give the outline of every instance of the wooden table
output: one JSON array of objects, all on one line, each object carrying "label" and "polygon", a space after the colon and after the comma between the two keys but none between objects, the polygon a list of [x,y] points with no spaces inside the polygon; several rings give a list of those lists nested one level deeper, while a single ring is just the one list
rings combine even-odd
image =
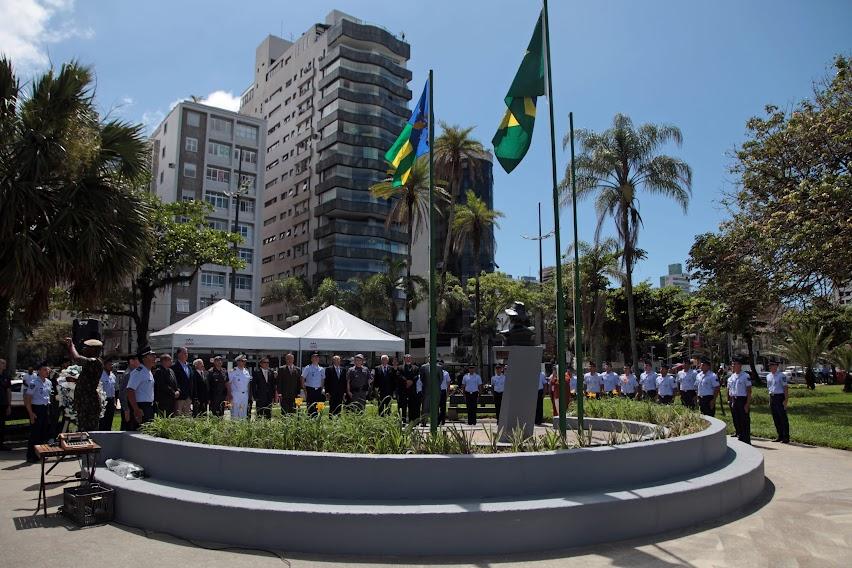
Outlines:
[{"label": "wooden table", "polygon": [[[86,456],[95,456],[90,460],[89,467],[89,475],[87,480],[80,479],[80,483],[89,483],[94,480],[95,468],[97,461],[96,456],[100,453],[101,447],[94,443],[88,447],[63,449],[61,446],[44,444],[35,446],[35,451],[37,456],[41,462],[41,473],[38,502],[37,504],[36,513],[41,509],[43,503],[44,511],[44,516],[47,516],[46,489],[46,485],[60,484],[66,481],[47,482],[46,477],[58,464],[68,459]],[[45,469],[49,460],[53,462],[49,469]]]}]

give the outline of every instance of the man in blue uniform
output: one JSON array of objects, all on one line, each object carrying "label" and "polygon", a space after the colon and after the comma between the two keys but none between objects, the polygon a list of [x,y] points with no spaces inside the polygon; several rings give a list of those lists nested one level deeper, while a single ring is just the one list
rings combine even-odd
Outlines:
[{"label": "man in blue uniform", "polygon": [[132,429],[137,429],[141,425],[153,419],[154,415],[155,379],[152,371],[156,361],[156,355],[149,347],[145,347],[140,350],[140,359],[142,363],[132,372],[127,384],[127,397],[129,406],[134,423]]},{"label": "man in blue uniform", "polygon": [[728,379],[728,386],[729,396],[731,400],[732,416],[737,436],[739,440],[750,445],[750,408],[752,393],[752,383],[749,374],[742,370],[743,358],[737,357],[732,360],[732,372]]},{"label": "man in blue uniform", "polygon": [[34,446],[46,443],[49,436],[49,430],[48,411],[53,387],[49,377],[50,370],[45,362],[38,366],[36,377],[29,382],[24,395],[24,403],[30,420],[30,435],[27,448],[27,460],[31,462],[38,462]]},{"label": "man in blue uniform", "polygon": [[319,352],[314,352],[311,356],[311,364],[304,367],[302,371],[302,386],[306,393],[308,408],[308,412],[310,416],[317,416],[316,402],[325,402],[325,397],[323,392],[323,388],[325,377],[325,369],[319,365]]},{"label": "man in blue uniform", "polygon": [[787,411],[789,392],[787,377],[783,373],[778,370],[778,361],[772,359],[769,363],[769,373],[766,378],[768,391],[770,396],[770,406],[774,423],[777,433],[777,437],[774,442],[790,443],[789,424]]},{"label": "man in blue uniform", "polygon": [[682,404],[687,407],[694,410],[696,407],[697,383],[697,373],[692,367],[692,361],[689,359],[684,359],[683,364],[683,369],[678,372],[677,379],[678,388]]},{"label": "man in blue uniform", "polygon": [[644,364],[644,372],[641,373],[639,382],[641,391],[642,399],[648,401],[655,401],[657,396],[657,373],[654,371],[652,363],[647,360]]},{"label": "man in blue uniform", "polygon": [[101,378],[101,386],[106,398],[106,404],[104,414],[100,419],[99,430],[106,431],[112,430],[112,425],[116,407],[116,392],[117,380],[113,370],[113,363],[112,359],[106,358],[104,362]]},{"label": "man in blue uniform", "polygon": [[717,375],[712,371],[709,359],[702,359],[701,362],[700,372],[696,375],[697,391],[697,395],[699,400],[699,406],[701,414],[713,417],[715,416],[715,402],[720,389],[720,382]]}]

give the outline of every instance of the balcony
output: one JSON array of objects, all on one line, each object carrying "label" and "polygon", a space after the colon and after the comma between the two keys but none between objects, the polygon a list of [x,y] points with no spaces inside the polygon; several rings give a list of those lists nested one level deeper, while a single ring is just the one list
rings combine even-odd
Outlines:
[{"label": "balcony", "polygon": [[342,65],[321,79],[318,84],[318,89],[323,89],[339,78],[355,82],[379,86],[396,95],[408,101],[412,99],[412,91],[405,86],[398,83],[380,74],[354,70],[346,67]]},{"label": "balcony", "polygon": [[335,215],[364,218],[369,217],[376,217],[385,218],[389,215],[392,205],[389,203],[382,203],[366,201],[357,201],[340,198],[335,198],[314,208],[314,216],[317,217]]},{"label": "balcony", "polygon": [[328,223],[319,227],[314,230],[314,239],[320,239],[333,234],[340,234],[355,235],[369,237],[381,237],[396,242],[408,244],[408,234],[405,232],[386,228],[382,226],[368,225],[364,223],[350,222],[339,220],[333,220]]},{"label": "balcony", "polygon": [[313,261],[320,261],[331,258],[349,258],[369,260],[383,261],[387,258],[396,259],[404,259],[408,257],[405,254],[393,253],[386,250],[335,245],[322,248],[313,252]]},{"label": "balcony", "polygon": [[361,24],[345,19],[340,21],[339,25],[334,26],[328,30],[328,44],[330,48],[338,43],[344,44],[346,37],[360,41],[377,43],[386,47],[395,54],[406,59],[410,58],[410,47],[408,43],[398,39],[389,32],[379,27],[367,24]]}]

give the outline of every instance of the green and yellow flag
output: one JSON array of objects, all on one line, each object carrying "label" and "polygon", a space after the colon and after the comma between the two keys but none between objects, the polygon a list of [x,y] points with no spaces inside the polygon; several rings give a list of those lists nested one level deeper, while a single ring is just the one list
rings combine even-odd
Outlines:
[{"label": "green and yellow flag", "polygon": [[505,171],[509,173],[519,164],[527,152],[531,142],[536,112],[536,98],[545,94],[545,72],[542,33],[542,16],[540,15],[531,40],[523,59],[504,101],[508,108],[492,141],[496,156]]},{"label": "green and yellow flag", "polygon": [[420,156],[429,152],[429,118],[430,114],[429,105],[429,94],[430,84],[427,80],[418,103],[403,130],[393,145],[385,154],[385,159],[390,165],[393,178],[392,187],[398,187],[406,183],[416,159]]}]

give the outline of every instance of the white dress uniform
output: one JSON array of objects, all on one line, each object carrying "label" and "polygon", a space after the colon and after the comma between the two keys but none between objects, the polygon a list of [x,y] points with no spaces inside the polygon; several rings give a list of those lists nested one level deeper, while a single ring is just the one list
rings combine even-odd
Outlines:
[{"label": "white dress uniform", "polygon": [[663,403],[667,404],[671,403],[676,387],[676,382],[674,377],[668,373],[664,375],[658,375],[656,382],[658,395]]},{"label": "white dress uniform", "polygon": [[491,378],[491,383],[493,392],[498,393],[503,393],[505,389],[506,376],[503,374],[500,375],[496,375]]},{"label": "white dress uniform", "polygon": [[231,391],[231,419],[241,419],[246,418],[248,409],[249,389],[251,378],[250,371],[246,368],[241,369],[237,367],[230,371],[228,375]]},{"label": "white dress uniform", "polygon": [[599,394],[603,385],[603,380],[601,376],[596,372],[592,373],[586,373],[584,376],[584,388],[586,393],[592,393]]},{"label": "white dress uniform", "polygon": [[612,371],[608,371],[602,375],[603,383],[605,392],[609,393],[616,389],[620,382],[619,375]]},{"label": "white dress uniform", "polygon": [[627,374],[629,375],[622,374],[620,378],[620,385],[622,394],[630,396],[634,396],[636,392],[638,386],[638,382],[634,373]]},{"label": "white dress uniform", "polygon": [[750,412],[746,411],[745,406],[748,401],[748,390],[752,385],[749,374],[744,371],[737,373],[732,373],[728,378],[728,385],[729,401],[731,405],[733,421],[738,439],[743,442],[750,444]]},{"label": "white dress uniform", "polygon": [[657,378],[658,376],[656,372],[652,370],[651,372],[645,372],[641,373],[640,378],[640,385],[644,391],[656,391],[657,387]]}]

